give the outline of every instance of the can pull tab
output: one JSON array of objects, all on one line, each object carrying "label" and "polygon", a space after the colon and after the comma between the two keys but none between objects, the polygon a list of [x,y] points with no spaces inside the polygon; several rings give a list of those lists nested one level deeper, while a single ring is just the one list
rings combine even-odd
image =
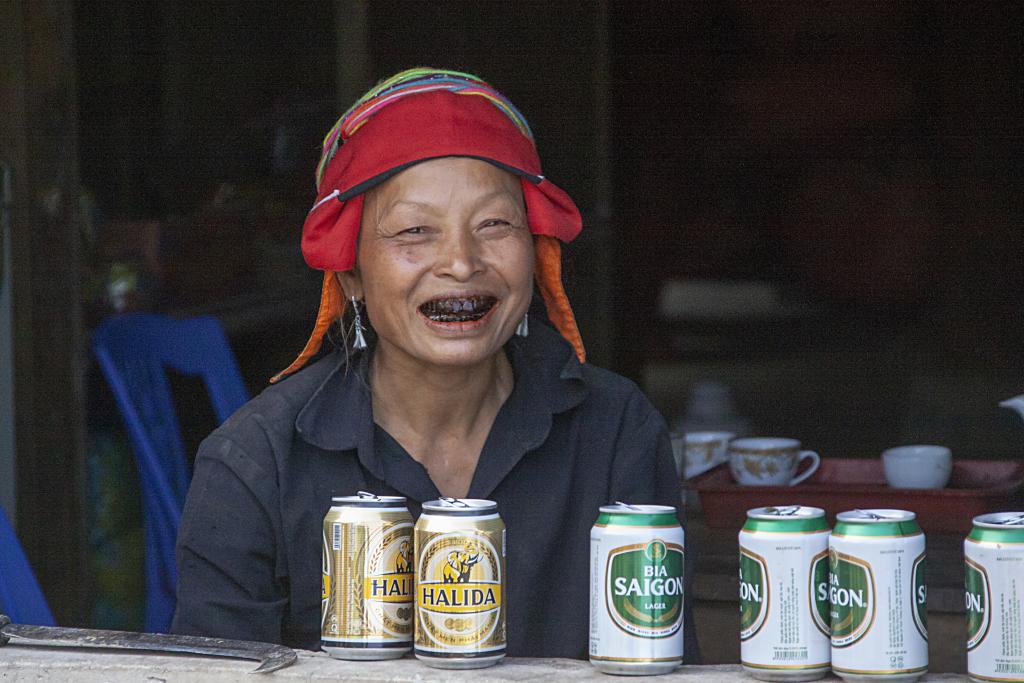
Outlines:
[{"label": "can pull tab", "polygon": [[996,523],[1000,525],[1016,525],[1024,523],[1024,514],[1020,514],[1014,517],[1010,517],[1006,519],[1000,520]]},{"label": "can pull tab", "polygon": [[776,507],[771,507],[764,509],[767,514],[779,516],[791,516],[795,514],[800,510],[802,506],[796,505],[792,506]]},{"label": "can pull tab", "polygon": [[636,506],[626,503],[619,501],[615,501],[615,504],[631,510],[638,510],[640,509]]},{"label": "can pull tab", "polygon": [[464,501],[463,500],[451,497],[442,497],[438,499],[450,506],[455,507],[462,507],[466,508],[470,507],[469,504]]},{"label": "can pull tab", "polygon": [[373,500],[378,501],[381,499],[375,494],[370,492],[362,491],[357,491],[357,496],[362,499]]},{"label": "can pull tab", "polygon": [[890,516],[880,515],[872,511],[857,509],[853,510],[862,516],[870,519],[875,520],[898,519]]}]

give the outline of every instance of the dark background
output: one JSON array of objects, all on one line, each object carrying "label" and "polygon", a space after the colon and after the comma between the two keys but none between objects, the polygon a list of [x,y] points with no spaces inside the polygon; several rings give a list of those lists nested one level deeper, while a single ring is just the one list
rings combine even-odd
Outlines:
[{"label": "dark background", "polygon": [[[354,99],[380,78],[417,64],[470,71],[492,82],[519,106],[535,131],[546,174],[575,198],[585,217],[585,232],[566,252],[566,282],[592,361],[639,381],[673,426],[683,425],[689,393],[699,381],[717,381],[731,393],[732,410],[753,432],[797,437],[827,457],[873,457],[885,446],[922,441],[949,444],[958,458],[1020,458],[1024,435],[1014,415],[995,406],[1024,386],[1024,284],[1022,71],[1022,11],[1012,2],[685,2],[435,2],[340,0],[261,2],[234,0],[50,0],[11,4],[4,41],[6,104],[3,154],[23,163],[14,210],[15,378],[18,413],[18,517],[25,544],[62,623],[88,623],[96,613],[56,559],[63,552],[86,556],[84,516],[96,438],[118,440],[119,418],[88,358],[88,330],[114,308],[107,293],[118,263],[139,277],[123,307],[185,315],[214,312],[225,325],[252,393],[299,352],[315,315],[320,278],[301,261],[298,230],[314,196],[313,175],[321,137]],[[751,298],[725,306],[689,298],[694,283],[751,287]],[[191,445],[210,429],[212,419],[201,400],[184,399],[182,412]],[[72,547],[63,551],[37,529],[53,513],[67,518]],[[682,307],[660,303],[666,283],[683,282]],[[40,199],[56,187],[62,190],[54,213]]]},{"label": "dark background", "polygon": [[[142,3],[88,0],[76,4],[81,184],[95,196],[101,252],[126,241],[112,221],[158,222],[153,305],[174,312],[223,311],[254,392],[299,349],[315,307],[316,275],[305,270],[298,252],[298,228],[310,203],[319,139],[356,95],[377,79],[413,65],[426,64],[475,72],[497,85],[525,112],[535,130],[547,174],[571,193],[586,216],[587,231],[568,251],[567,282],[593,360],[646,384],[670,421],[683,411],[688,385],[703,378],[731,386],[737,406],[761,430],[797,435],[830,453],[868,453],[905,438],[951,441],[959,450],[1017,452],[982,433],[1013,424],[993,404],[1020,384],[1022,259],[1021,12],[1013,3],[604,2],[600,3],[498,2],[271,3],[223,1]],[[694,279],[761,283],[780,303],[771,310],[721,320],[713,314],[672,316],[656,304],[665,281]],[[955,423],[967,411],[986,418],[929,431],[926,403],[936,401]],[[282,133],[290,142],[275,161],[273,146]],[[294,303],[258,315],[266,300]]]}]

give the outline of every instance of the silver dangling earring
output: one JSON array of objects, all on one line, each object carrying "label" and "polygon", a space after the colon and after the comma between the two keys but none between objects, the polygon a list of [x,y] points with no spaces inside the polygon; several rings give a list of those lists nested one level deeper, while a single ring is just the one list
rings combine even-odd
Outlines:
[{"label": "silver dangling earring", "polygon": [[367,344],[364,335],[364,327],[362,323],[359,303],[353,295],[351,299],[354,315],[354,320],[353,324],[354,330],[353,350],[359,351],[367,348]]},{"label": "silver dangling earring", "polygon": [[523,337],[527,337],[529,332],[528,317],[528,313],[526,313],[516,329],[516,335]]}]

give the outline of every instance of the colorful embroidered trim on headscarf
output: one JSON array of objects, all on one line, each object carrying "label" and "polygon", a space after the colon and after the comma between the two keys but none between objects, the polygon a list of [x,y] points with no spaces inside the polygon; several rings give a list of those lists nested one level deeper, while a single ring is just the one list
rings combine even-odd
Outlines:
[{"label": "colorful embroidered trim on headscarf", "polygon": [[464,95],[479,95],[489,100],[512,120],[526,138],[533,141],[533,134],[525,118],[505,96],[474,75],[461,72],[420,67],[404,71],[380,82],[361,97],[342,116],[324,138],[322,153],[316,172],[316,180],[318,188],[323,178],[324,171],[336,152],[339,143],[349,138],[376,112],[403,97],[414,94],[439,90],[445,90]]},{"label": "colorful embroidered trim on headscarf", "polygon": [[328,328],[344,314],[346,298],[334,273],[354,268],[364,193],[414,163],[446,156],[478,157],[520,177],[529,228],[535,237],[536,259],[535,277],[552,323],[571,344],[582,363],[586,359],[581,338],[561,282],[559,241],[573,240],[583,227],[579,211],[567,194],[544,177],[529,124],[507,98],[478,77],[460,72],[418,68],[404,71],[378,84],[358,100],[339,120],[325,138],[322,157],[316,171],[317,197],[303,225],[302,252],[309,266],[325,271],[320,308],[314,330],[301,355],[286,369],[273,378],[272,382],[303,367],[318,351]]}]

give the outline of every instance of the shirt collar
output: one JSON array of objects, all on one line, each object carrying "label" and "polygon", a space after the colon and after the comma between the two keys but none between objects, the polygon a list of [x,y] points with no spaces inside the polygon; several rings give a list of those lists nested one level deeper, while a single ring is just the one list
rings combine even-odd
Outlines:
[{"label": "shirt collar", "polygon": [[[505,346],[515,377],[514,389],[499,412],[483,449],[470,489],[470,496],[486,498],[526,453],[540,446],[546,440],[552,426],[552,416],[578,406],[586,396],[582,367],[571,347],[556,331],[541,322],[532,320],[528,338],[513,336]],[[295,424],[297,432],[306,442],[321,449],[335,451],[355,449],[364,467],[381,480],[385,479],[383,465],[374,452],[372,402],[368,381],[370,353],[364,352],[346,359],[345,351],[340,349],[320,362],[333,362],[334,366],[298,413]]]},{"label": "shirt collar", "polygon": [[295,423],[297,433],[309,444],[327,450],[346,450],[356,448],[369,435],[372,440],[372,404],[368,383],[369,353],[364,352],[348,356],[343,348],[335,351],[321,362],[332,361],[334,367],[318,386],[298,413]]}]

